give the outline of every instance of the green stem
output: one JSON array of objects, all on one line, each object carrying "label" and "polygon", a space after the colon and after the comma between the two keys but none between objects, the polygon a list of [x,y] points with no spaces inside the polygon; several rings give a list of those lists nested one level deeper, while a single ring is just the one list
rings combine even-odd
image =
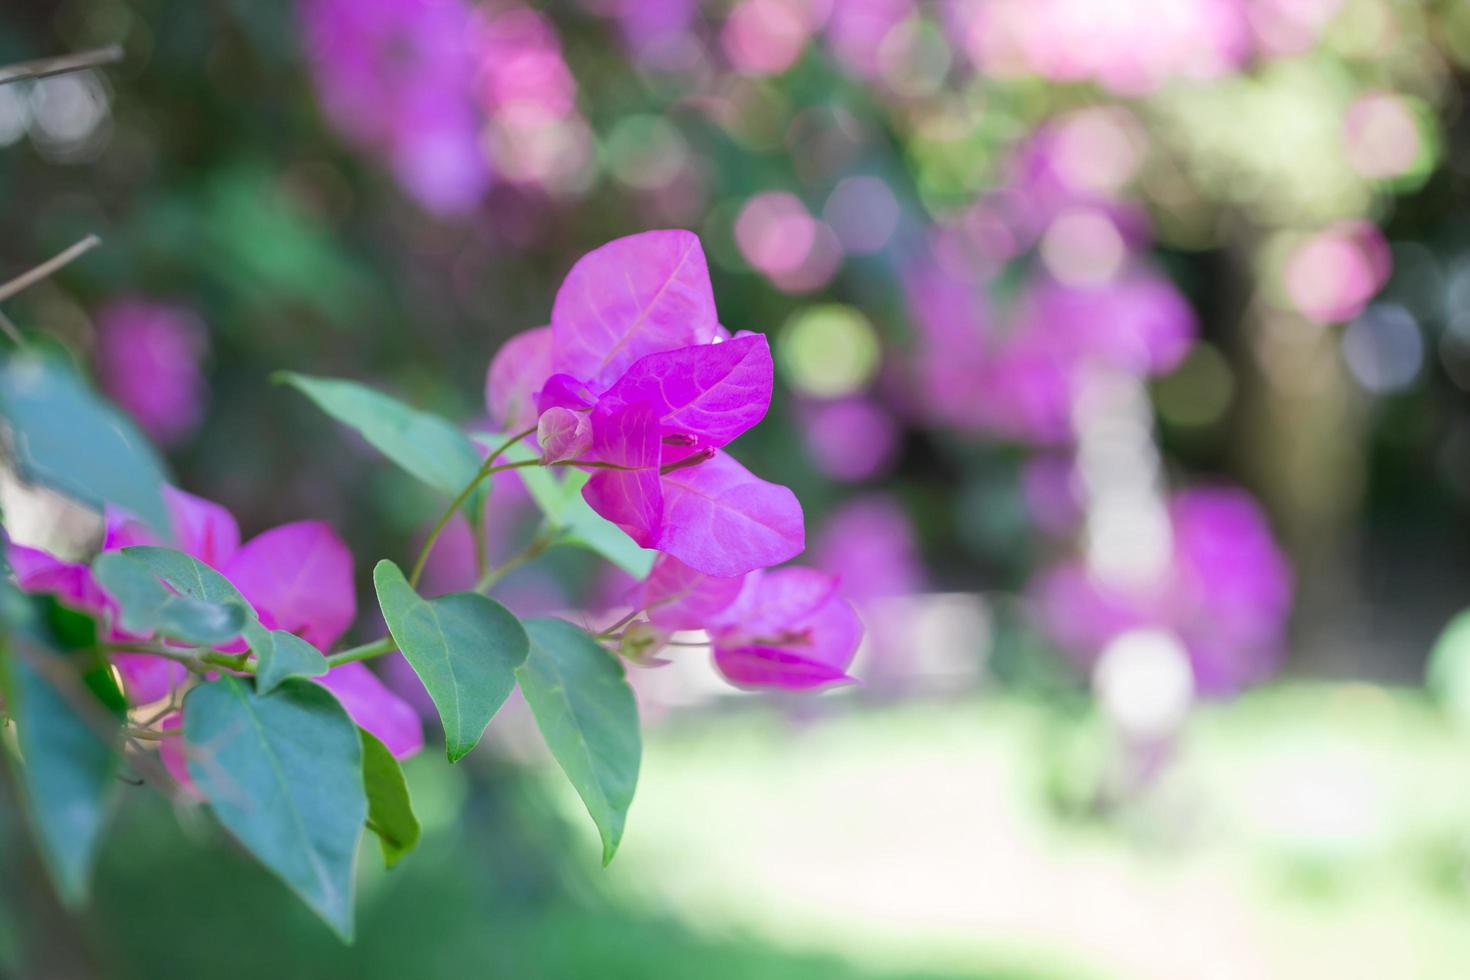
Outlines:
[{"label": "green stem", "polygon": [[357,646],[327,657],[326,661],[329,669],[346,663],[370,659],[396,651],[397,647],[391,635],[375,641]]},{"label": "green stem", "polygon": [[440,535],[453,516],[487,477],[498,471],[527,465],[540,465],[540,460],[530,460],[498,466],[494,465],[494,461],[518,442],[537,431],[531,428],[514,435],[489,454],[477,471],[474,477],[453,500],[437,520],[415,562],[409,577],[410,586],[416,588],[428,559]]},{"label": "green stem", "polygon": [[474,592],[485,592],[511,571],[532,560],[551,548],[555,543],[554,535],[546,534],[543,529],[536,534],[525,548],[498,566],[487,571],[480,577],[473,588]]}]

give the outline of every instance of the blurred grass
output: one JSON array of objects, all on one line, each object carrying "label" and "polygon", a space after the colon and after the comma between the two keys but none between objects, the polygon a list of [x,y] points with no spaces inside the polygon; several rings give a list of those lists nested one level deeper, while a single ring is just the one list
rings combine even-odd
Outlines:
[{"label": "blurred grass", "polygon": [[795,715],[754,699],[667,718],[651,728],[643,776],[622,854],[601,872],[591,823],[554,774],[505,764],[487,750],[457,768],[427,757],[407,767],[427,834],[423,848],[387,873],[370,843],[363,854],[358,944],[345,950],[276,883],[194,814],[181,822],[147,792],[131,792],[103,858],[96,903],[80,926],[43,922],[43,904],[12,877],[8,934],[35,961],[37,943],[75,945],[67,971],[39,975],[169,978],[500,977],[1068,980],[1239,980],[1243,978],[1460,980],[1470,953],[1470,778],[1470,739],[1418,693],[1353,684],[1288,686],[1200,710],[1170,767],[1144,793],[1125,799],[1098,793],[1116,773],[1118,757],[1104,725],[1084,708],[1001,697],[874,707],[842,695],[800,702]]}]

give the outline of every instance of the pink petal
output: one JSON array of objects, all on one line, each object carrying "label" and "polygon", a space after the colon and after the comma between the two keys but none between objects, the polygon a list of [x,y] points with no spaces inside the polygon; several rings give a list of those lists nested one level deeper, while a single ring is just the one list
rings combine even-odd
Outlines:
[{"label": "pink petal", "polygon": [[12,543],[8,546],[7,557],[19,588],[25,592],[53,595],[65,605],[96,614],[107,607],[108,600],[93,578],[89,567],[84,564],[66,562],[44,551]]},{"label": "pink petal", "polygon": [[716,665],[732,682],[745,686],[808,689],[848,679],[846,672],[862,639],[863,627],[851,605],[836,593],[837,579],[812,569],[792,567],[750,576],[739,599],[719,617],[728,625],[712,631]]},{"label": "pink petal", "polygon": [[568,374],[561,373],[550,376],[536,397],[537,410],[543,413],[554,407],[561,407],[576,410],[586,410],[592,408],[596,400],[584,384]]},{"label": "pink petal", "polygon": [[351,662],[334,668],[316,681],[333,692],[355,723],[377,737],[396,757],[401,759],[415,754],[422,749],[424,740],[421,720],[410,704],[388,689],[376,675],[362,662]]},{"label": "pink petal", "polygon": [[789,650],[759,647],[730,649],[716,648],[714,655],[715,665],[722,675],[734,685],[750,688],[774,688],[790,690],[808,690],[853,680],[843,670],[811,660]]},{"label": "pink petal", "polygon": [[738,597],[722,614],[717,625],[735,628],[748,635],[779,632],[818,612],[836,596],[838,583],[836,577],[812,568],[795,566],[774,570],[764,570],[752,573],[744,579],[744,587]]},{"label": "pink petal", "polygon": [[[188,770],[186,749],[182,737],[172,737],[159,740],[159,754],[162,765],[186,796],[202,801],[203,797],[193,782]],[[169,715],[162,720],[159,727],[164,731],[175,731],[183,728],[182,710]]]},{"label": "pink petal", "polygon": [[543,413],[538,422],[537,440],[543,451],[544,461],[548,463],[581,458],[591,449],[593,440],[591,423],[587,413],[554,406]]},{"label": "pink petal", "polygon": [[603,391],[638,359],[648,354],[711,341],[718,324],[706,260],[697,236],[685,230],[653,231],[618,239],[590,252],[575,264],[557,293],[552,314],[555,367],[587,382],[596,391]]},{"label": "pink petal", "polygon": [[653,405],[641,403],[604,415],[599,414],[593,421],[594,437],[591,458],[631,469],[596,469],[582,490],[583,497],[595,512],[620,527],[641,546],[648,547],[658,534],[663,504],[659,473],[660,445]]},{"label": "pink petal", "polygon": [[601,397],[599,408],[613,409],[640,401],[655,404],[661,433],[693,436],[697,446],[721,447],[761,421],[769,406],[773,382],[773,363],[765,335],[747,335],[723,343],[701,345],[647,355],[632,364],[625,374]]},{"label": "pink petal", "polygon": [[[232,514],[221,505],[170,486],[164,486],[163,494],[170,521],[174,547],[216,568],[221,568],[238,549],[240,538],[239,526]],[[165,545],[146,525],[123,512],[109,507],[106,517],[106,531],[102,551],[113,550],[136,545]]]},{"label": "pink petal", "polygon": [[510,432],[517,432],[534,425],[538,413],[534,397],[551,374],[552,328],[547,326],[526,331],[513,337],[502,346],[491,362],[486,381],[486,403],[493,423]]},{"label": "pink petal", "polygon": [[221,570],[255,608],[268,626],[297,634],[320,649],[329,649],[353,621],[356,612],[352,557],[348,549],[328,524],[314,520],[283,525],[259,535],[245,544]]},{"label": "pink petal", "polygon": [[722,451],[697,466],[675,470],[662,478],[664,504],[661,527],[653,547],[672,555],[697,570],[720,577],[733,577],[794,558],[804,547],[804,527],[801,506],[790,489],[758,479]]},{"label": "pink petal", "polygon": [[672,630],[702,629],[712,624],[718,614],[731,605],[740,593],[746,579],[739,577],[714,577],[695,570],[670,555],[662,555],[656,561],[648,577],[635,588],[632,600],[635,607],[647,609],[649,618],[656,625]]}]

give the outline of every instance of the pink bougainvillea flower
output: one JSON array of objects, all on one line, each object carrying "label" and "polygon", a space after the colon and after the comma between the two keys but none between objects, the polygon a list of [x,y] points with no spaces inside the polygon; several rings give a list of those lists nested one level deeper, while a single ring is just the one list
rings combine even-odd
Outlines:
[{"label": "pink bougainvillea flower", "polygon": [[319,679],[319,683],[331,690],[355,722],[378,738],[397,758],[406,758],[419,752],[424,745],[423,725],[419,715],[409,703],[391,690],[362,662],[352,662],[338,666]]},{"label": "pink bougainvillea flower", "polygon": [[[511,340],[491,364],[486,397],[492,416],[508,427],[527,420],[524,406],[534,404],[542,415],[538,433],[546,461],[584,461],[592,474],[582,492],[592,509],[624,530],[638,545],[668,553],[705,574],[728,577],[789,560],[805,547],[801,506],[788,489],[761,481],[719,450],[765,417],[772,394],[773,368],[768,342],[762,334],[731,335],[718,323],[705,259],[697,238],[687,231],[653,231],[616,240],[584,256],[570,272],[555,298],[549,343],[541,330]],[[589,431],[584,431],[576,416],[586,416]]]},{"label": "pink bougainvillea flower", "polygon": [[646,611],[654,639],[672,631],[702,629],[709,633],[716,666],[729,681],[743,687],[806,690],[851,680],[846,673],[862,637],[863,627],[851,605],[837,594],[838,578],[812,569],[799,567],[755,571],[736,577],[708,575],[666,554],[658,559],[648,577],[631,591],[631,604]]},{"label": "pink bougainvillea flower", "polygon": [[556,296],[552,311],[553,359],[555,368],[582,380],[595,390],[607,390],[639,357],[676,348],[708,343],[716,337],[717,316],[706,260],[698,238],[688,230],[650,231],[615,240],[582,257],[571,269]]},{"label": "pink bougainvillea flower", "polygon": [[657,559],[648,577],[636,586],[632,596],[633,607],[646,610],[651,623],[669,630],[702,630],[711,623],[739,597],[745,578],[711,576],[696,570],[667,554]]},{"label": "pink bougainvillea flower", "polygon": [[808,690],[853,680],[846,673],[863,635],[862,625],[851,605],[838,595],[836,578],[809,568],[792,567],[749,573],[739,596],[709,628],[716,667],[732,683],[742,687]]},{"label": "pink bougainvillea flower", "polygon": [[[235,517],[225,507],[170,486],[164,486],[163,494],[169,519],[173,546],[219,570],[240,546],[240,531]],[[109,508],[107,515],[103,551],[113,550],[136,545],[165,545],[146,525],[124,512]]]},{"label": "pink bougainvillea flower", "polygon": [[543,459],[547,463],[583,458],[592,448],[593,440],[591,423],[586,413],[558,406],[554,406],[541,414],[538,424],[536,438],[543,451]]},{"label": "pink bougainvillea flower", "polygon": [[[172,487],[163,488],[175,547],[217,569],[241,591],[267,627],[291,631],[324,651],[337,641],[356,615],[351,555],[345,544],[326,523],[312,521],[289,524],[267,531],[242,545],[237,521],[224,507]],[[36,549],[11,544],[7,552],[19,586],[26,591],[53,594],[64,602],[97,616],[115,608],[86,565],[67,563]],[[336,692],[355,721],[379,737],[398,754],[416,751],[423,738],[420,730],[416,741],[404,722],[413,712],[373,679],[336,676],[347,667],[362,668],[361,663],[339,666],[319,681]],[[160,701],[187,676],[182,664],[146,654],[113,654],[112,659],[122,677],[127,696],[134,705]],[[103,550],[161,543],[146,526],[122,512],[110,510]],[[222,649],[244,651],[244,642],[238,640]],[[114,640],[142,640],[115,631]]]},{"label": "pink bougainvillea flower", "polygon": [[1280,664],[1292,594],[1291,570],[1273,538],[1267,520],[1248,494],[1230,487],[1210,487],[1180,492],[1169,506],[1172,546],[1168,571],[1152,582],[1123,585],[1102,580],[1078,562],[1066,562],[1043,573],[1034,589],[1044,630],[1064,649],[1089,666],[1111,640],[1129,630],[1160,627],[1175,633],[1188,652],[1197,689],[1207,695],[1228,695],[1265,678]]},{"label": "pink bougainvillea flower", "polygon": [[131,299],[112,302],[98,312],[97,375],[102,390],[131,415],[151,438],[162,446],[176,446],[193,434],[202,420],[207,387],[200,365],[208,349],[207,332],[197,316],[187,308],[169,304]]},{"label": "pink bougainvillea flower", "polygon": [[355,617],[356,605],[351,553],[329,525],[318,521],[303,521],[280,526],[261,534],[241,547],[221,570],[256,609],[265,625],[297,634],[324,651],[337,641]]},{"label": "pink bougainvillea flower", "polygon": [[712,575],[727,577],[785,562],[805,549],[804,523],[801,507],[794,494],[786,487],[760,480],[724,452],[714,450],[707,461],[668,473],[661,478],[665,508],[653,548],[676,557],[692,567]]},{"label": "pink bougainvillea flower", "polygon": [[490,364],[486,384],[486,403],[492,423],[499,425],[507,432],[519,432],[536,423],[538,411],[536,395],[551,374],[552,331],[549,325],[520,333],[503,344]]},{"label": "pink bougainvillea flower", "polygon": [[672,444],[684,447],[690,452],[699,447],[722,447],[758,423],[768,411],[773,385],[773,365],[768,342],[764,335],[746,334],[722,343],[688,347],[650,354],[636,361],[599,399],[598,410],[610,412],[627,405],[647,403],[655,407],[660,438],[683,440]]}]

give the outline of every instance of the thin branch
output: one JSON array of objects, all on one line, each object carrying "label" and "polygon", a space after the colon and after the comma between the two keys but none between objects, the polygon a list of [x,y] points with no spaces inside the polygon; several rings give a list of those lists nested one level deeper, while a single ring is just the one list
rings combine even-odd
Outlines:
[{"label": "thin branch", "polygon": [[4,302],[35,283],[46,278],[102,243],[95,234],[90,234],[51,259],[0,286],[0,302]]},{"label": "thin branch", "polygon": [[0,84],[30,79],[34,79],[96,67],[121,60],[124,54],[123,46],[114,44],[102,48],[65,55],[37,59],[0,67]]}]

